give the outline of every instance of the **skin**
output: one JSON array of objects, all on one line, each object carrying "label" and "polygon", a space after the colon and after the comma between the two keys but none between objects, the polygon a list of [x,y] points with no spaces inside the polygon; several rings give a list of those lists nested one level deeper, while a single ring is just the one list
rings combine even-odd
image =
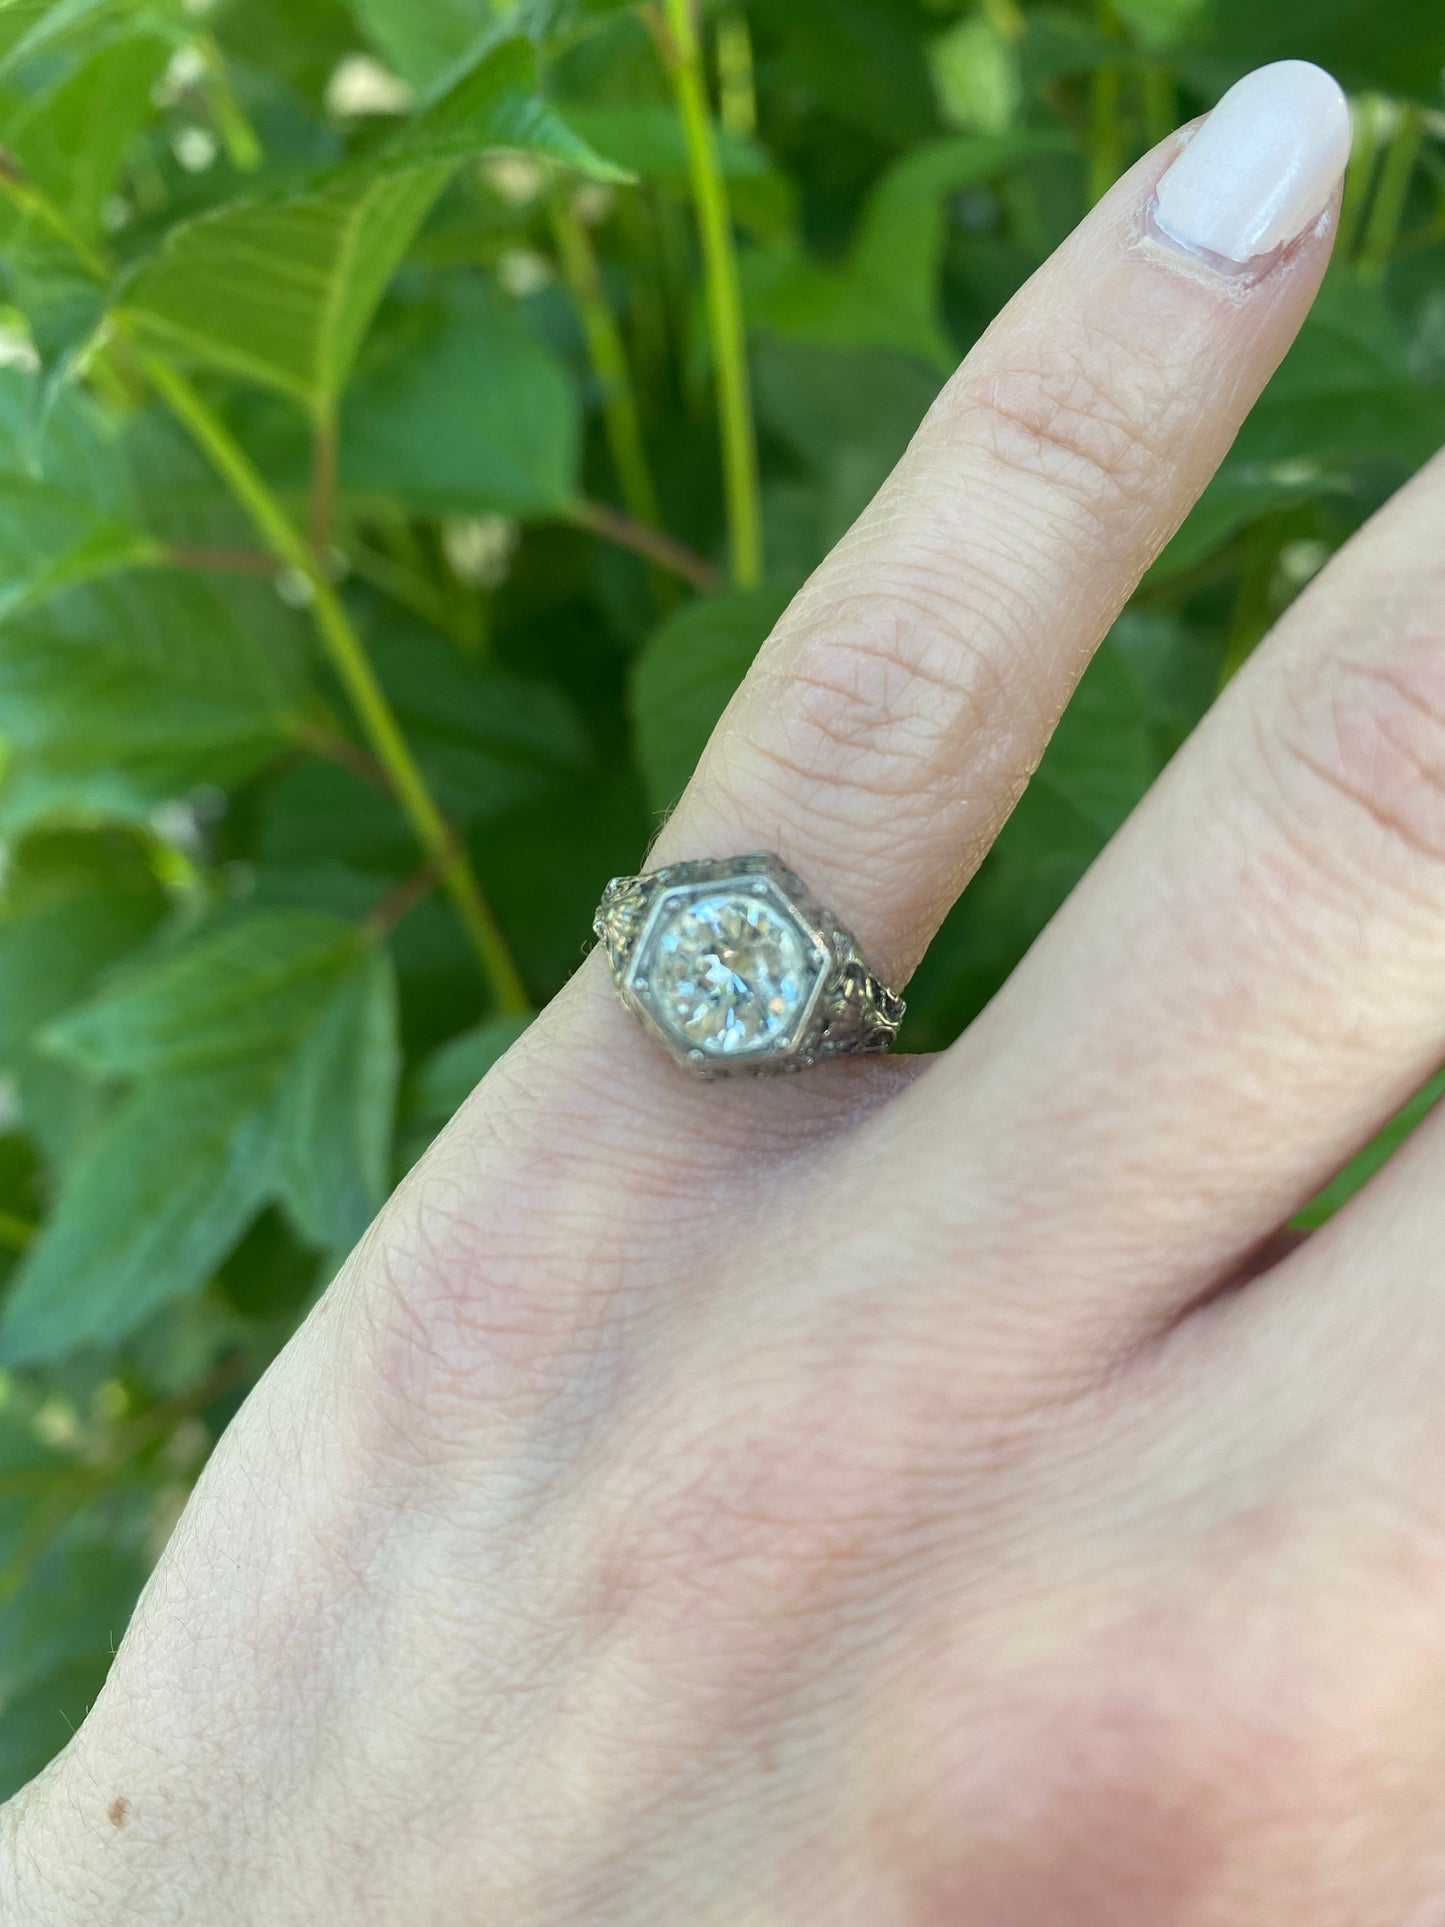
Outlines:
[{"label": "skin", "polygon": [[[802,1078],[695,1085],[635,1031],[595,955],[473,1098],[406,1184],[222,1441],[139,1608],[102,1697],[65,1754],[0,1816],[0,1917],[19,1926],[658,1927],[1441,1927],[1445,1912],[1445,1410],[1439,1396],[1445,1117],[1432,1122],[1322,1234],[1270,1243],[1294,1210],[1441,1060],[1445,1018],[1445,466],[1425,470],[1310,586],[976,1026],[939,1059],[840,1062]],[[882,974],[903,980],[1015,801],[1092,649],[1209,476],[1305,314],[1325,265],[1334,214],[1275,259],[1226,275],[1152,234],[1147,207],[1174,143],[1141,162],[997,322],[939,401],[892,481],[783,619],[658,843],[655,861],[775,846],[852,926]]]}]

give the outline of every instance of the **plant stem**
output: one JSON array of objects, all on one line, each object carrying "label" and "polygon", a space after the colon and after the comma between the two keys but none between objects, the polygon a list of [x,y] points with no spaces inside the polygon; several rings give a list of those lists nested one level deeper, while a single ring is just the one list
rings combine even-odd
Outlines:
[{"label": "plant stem", "polygon": [[1361,276],[1374,282],[1382,279],[1390,263],[1399,234],[1423,138],[1423,112],[1416,103],[1405,105],[1384,153],[1373,202],[1362,239],[1360,257]]},{"label": "plant stem", "polygon": [[648,13],[658,47],[672,83],[686,134],[690,185],[703,250],[707,312],[716,366],[717,395],[728,519],[731,578],[737,586],[755,586],[762,578],[763,554],[757,452],[735,244],[726,189],[704,85],[700,46],[690,0],[663,0]]},{"label": "plant stem", "polygon": [[311,551],[319,569],[327,573],[330,559],[337,484],[339,449],[338,429],[334,411],[320,415],[313,427],[312,462],[308,503],[308,533]]},{"label": "plant stem", "polygon": [[716,54],[719,84],[719,118],[722,126],[730,133],[746,138],[754,137],[757,127],[757,108],[752,43],[747,20],[741,10],[726,12],[718,21],[716,31]]},{"label": "plant stem", "polygon": [[311,611],[324,646],[355,707],[367,737],[399,803],[450,892],[502,1013],[522,1014],[532,1005],[494,916],[476,880],[467,855],[429,791],[359,637],[336,590],[318,566],[307,543],[244,450],[191,383],[165,360],[142,351],[142,361],[150,380],[217,469],[278,559],[304,577],[312,590]]},{"label": "plant stem", "polygon": [[583,501],[573,505],[570,518],[576,526],[628,548],[684,580],[700,591],[711,592],[723,587],[721,575],[705,558],[667,534],[645,523],[634,520],[605,504]]},{"label": "plant stem", "polygon": [[592,364],[601,390],[604,424],[623,499],[630,514],[641,523],[660,523],[659,503],[642,436],[638,406],[621,332],[608,301],[599,260],[587,227],[577,213],[570,188],[564,183],[551,197],[550,207],[553,231],[565,276],[581,316]]},{"label": "plant stem", "polygon": [[1353,259],[1359,234],[1362,228],[1380,148],[1381,124],[1386,105],[1379,95],[1367,94],[1353,102],[1353,138],[1345,175],[1343,196],[1336,242],[1336,252],[1339,259]]},{"label": "plant stem", "polygon": [[366,920],[365,931],[372,942],[382,942],[408,914],[437,887],[441,880],[435,864],[429,861],[410,876],[402,880],[377,906]]}]

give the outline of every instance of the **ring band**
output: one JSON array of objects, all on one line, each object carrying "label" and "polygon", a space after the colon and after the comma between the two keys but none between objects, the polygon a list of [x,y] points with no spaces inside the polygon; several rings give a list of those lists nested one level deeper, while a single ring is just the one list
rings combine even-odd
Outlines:
[{"label": "ring band", "polygon": [[758,853],[729,859],[686,862],[608,883],[593,926],[608,955],[620,1000],[684,1068],[701,1077],[800,1070],[839,1055],[888,1051],[904,1015],[904,1001],[869,972],[853,934],[815,900],[797,875],[772,853]]}]

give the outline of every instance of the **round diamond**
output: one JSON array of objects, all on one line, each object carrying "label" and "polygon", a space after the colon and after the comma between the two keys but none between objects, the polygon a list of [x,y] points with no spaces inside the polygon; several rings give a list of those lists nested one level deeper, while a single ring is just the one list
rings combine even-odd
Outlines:
[{"label": "round diamond", "polygon": [[679,904],[663,921],[648,947],[647,972],[649,999],[658,1016],[687,1044],[713,1056],[729,1056],[768,1046],[790,1030],[809,997],[816,972],[807,943],[792,921],[763,898],[733,890],[710,893]]}]

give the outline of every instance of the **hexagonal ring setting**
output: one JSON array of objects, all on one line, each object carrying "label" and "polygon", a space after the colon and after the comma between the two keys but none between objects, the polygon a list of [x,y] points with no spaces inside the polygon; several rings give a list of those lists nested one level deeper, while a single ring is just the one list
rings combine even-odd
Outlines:
[{"label": "hexagonal ring setting", "polygon": [[610,882],[594,921],[622,1002],[685,1069],[701,1077],[800,1070],[837,1055],[884,1052],[892,1046],[904,1013],[904,1001],[869,972],[853,934],[816,901],[798,876],[774,854],[765,852],[727,859],[692,861]]}]

